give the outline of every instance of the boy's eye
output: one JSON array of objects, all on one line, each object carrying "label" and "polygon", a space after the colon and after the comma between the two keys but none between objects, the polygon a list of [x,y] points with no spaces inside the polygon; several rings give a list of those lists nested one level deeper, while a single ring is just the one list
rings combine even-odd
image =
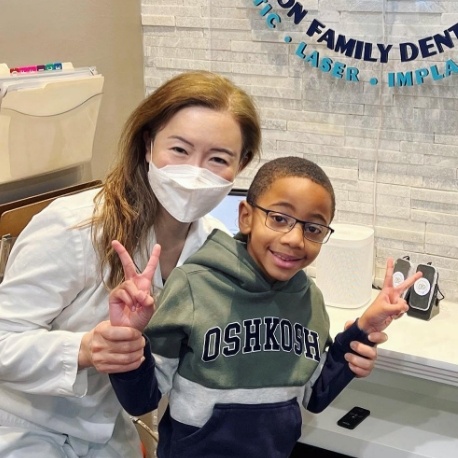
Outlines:
[{"label": "boy's eye", "polygon": [[269,215],[272,221],[277,225],[282,225],[286,226],[289,225],[289,219],[284,216],[284,215],[277,213],[270,213]]},{"label": "boy's eye", "polygon": [[307,233],[314,234],[312,235],[317,235],[321,234],[322,230],[322,229],[320,226],[312,224],[308,224],[304,225],[304,231]]}]

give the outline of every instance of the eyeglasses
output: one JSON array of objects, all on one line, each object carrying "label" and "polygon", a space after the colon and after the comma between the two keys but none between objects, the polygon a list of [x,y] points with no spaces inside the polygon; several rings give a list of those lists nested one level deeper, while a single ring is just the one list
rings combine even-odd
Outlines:
[{"label": "eyeglasses", "polygon": [[334,231],[331,227],[324,225],[300,220],[283,213],[266,209],[255,204],[247,202],[253,207],[263,211],[266,215],[265,226],[272,230],[283,233],[288,233],[298,224],[302,225],[304,238],[313,242],[323,244],[327,242]]}]

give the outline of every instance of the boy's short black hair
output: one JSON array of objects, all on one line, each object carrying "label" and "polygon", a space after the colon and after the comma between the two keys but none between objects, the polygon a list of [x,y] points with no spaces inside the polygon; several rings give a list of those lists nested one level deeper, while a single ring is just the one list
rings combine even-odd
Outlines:
[{"label": "boy's short black hair", "polygon": [[328,177],[321,167],[315,163],[304,158],[291,156],[274,159],[264,164],[257,172],[249,188],[247,195],[247,202],[255,204],[261,195],[268,190],[277,179],[288,177],[300,177],[309,179],[315,183],[322,186],[330,195],[332,203],[332,209],[331,220],[334,218],[336,204],[333,187]]}]

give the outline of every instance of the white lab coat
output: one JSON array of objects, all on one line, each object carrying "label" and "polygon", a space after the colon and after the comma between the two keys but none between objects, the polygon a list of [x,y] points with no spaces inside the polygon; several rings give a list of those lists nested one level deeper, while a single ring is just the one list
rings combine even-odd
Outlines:
[{"label": "white lab coat", "polygon": [[[125,428],[134,428],[128,416],[123,413],[110,384],[108,376],[97,372],[94,368],[78,370],[78,354],[82,336],[108,317],[108,292],[100,277],[97,257],[92,245],[90,226],[75,227],[92,217],[93,199],[98,190],[90,190],[57,199],[35,217],[21,234],[11,252],[4,280],[0,287],[0,426],[17,426],[67,435],[79,441],[101,444],[107,443],[112,437],[114,426],[120,414],[124,415]],[[178,265],[199,248],[214,227],[222,227],[222,223],[212,217],[206,217],[192,224]],[[120,456],[137,456],[138,440],[134,434],[133,444],[126,444]],[[159,268],[154,279],[155,288],[163,288]],[[139,267],[144,268],[143,260],[136,260]],[[155,242],[154,233],[151,240],[151,248]]]}]

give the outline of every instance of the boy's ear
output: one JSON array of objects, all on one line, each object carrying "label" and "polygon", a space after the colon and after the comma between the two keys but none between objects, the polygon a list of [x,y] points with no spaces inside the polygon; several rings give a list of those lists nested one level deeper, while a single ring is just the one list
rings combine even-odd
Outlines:
[{"label": "boy's ear", "polygon": [[239,207],[239,229],[242,234],[246,235],[250,234],[252,225],[253,209],[245,200],[240,202]]}]

